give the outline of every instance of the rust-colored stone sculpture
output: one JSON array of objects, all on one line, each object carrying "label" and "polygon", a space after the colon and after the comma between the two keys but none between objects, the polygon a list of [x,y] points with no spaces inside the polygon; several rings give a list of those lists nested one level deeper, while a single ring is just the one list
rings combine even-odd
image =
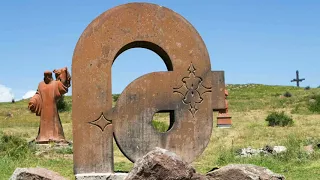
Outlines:
[{"label": "rust-colored stone sculpture", "polygon": [[[158,5],[146,3],[130,3],[110,9],[99,16],[85,29],[78,42],[74,51],[72,66],[73,88],[73,105],[72,110],[73,130],[74,170],[76,175],[88,173],[113,173],[113,136],[120,149],[128,159],[134,162],[150,151],[155,147],[159,147],[175,152],[184,160],[190,163],[201,154],[209,142],[213,124],[213,110],[225,109],[224,88],[224,71],[211,71],[211,65],[208,52],[201,37],[191,24],[178,14],[167,8]],[[111,72],[112,64],[121,53],[131,48],[144,48],[154,51],[162,58],[168,70],[167,72],[152,72],[136,79],[124,89],[117,102],[116,106],[112,109]],[[152,125],[153,115],[158,112],[170,112],[170,129],[164,133],[156,131]]]},{"label": "rust-colored stone sculpture", "polygon": [[30,100],[28,107],[32,113],[36,113],[37,116],[40,116],[40,125],[38,135],[35,141],[38,143],[59,142],[66,142],[65,139],[64,134],[57,107],[57,102],[62,95],[68,92],[70,85],[71,78],[66,67],[61,69],[52,71],[55,73],[56,80],[53,80],[51,71],[44,71],[44,81],[40,82],[36,93]]},{"label": "rust-colored stone sculpture", "polygon": [[228,112],[228,102],[227,98],[229,94],[226,88],[225,91],[225,109],[222,109],[218,111],[217,124],[218,127],[225,128],[231,127],[232,123],[231,117],[229,113]]}]

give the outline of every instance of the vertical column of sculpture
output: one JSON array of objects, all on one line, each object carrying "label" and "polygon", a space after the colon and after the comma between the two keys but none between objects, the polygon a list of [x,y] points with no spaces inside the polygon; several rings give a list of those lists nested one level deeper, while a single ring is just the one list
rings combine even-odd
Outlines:
[{"label": "vertical column of sculpture", "polygon": [[36,113],[37,116],[40,116],[40,125],[37,137],[35,141],[38,143],[61,142],[66,142],[61,122],[58,112],[57,106],[57,102],[62,95],[68,92],[68,89],[70,86],[71,77],[68,72],[66,67],[61,69],[53,71],[56,77],[56,80],[53,80],[52,73],[51,71],[44,71],[44,80],[38,84],[38,88],[36,93],[30,100],[28,107],[31,112]]},{"label": "vertical column of sculpture", "polygon": [[229,94],[228,95],[228,91],[229,90],[225,89],[225,109],[219,110],[219,111],[217,119],[217,126],[220,127],[231,127],[232,121],[231,122],[231,117],[228,112],[228,102],[227,98]]}]

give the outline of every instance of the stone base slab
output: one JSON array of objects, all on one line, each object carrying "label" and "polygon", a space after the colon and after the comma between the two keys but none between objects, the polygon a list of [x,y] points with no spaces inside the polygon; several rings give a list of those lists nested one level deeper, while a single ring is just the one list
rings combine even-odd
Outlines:
[{"label": "stone base slab", "polygon": [[220,128],[231,128],[231,124],[218,124],[217,127]]},{"label": "stone base slab", "polygon": [[126,173],[87,173],[85,174],[76,174],[75,177],[76,180],[124,180],[128,174]]}]

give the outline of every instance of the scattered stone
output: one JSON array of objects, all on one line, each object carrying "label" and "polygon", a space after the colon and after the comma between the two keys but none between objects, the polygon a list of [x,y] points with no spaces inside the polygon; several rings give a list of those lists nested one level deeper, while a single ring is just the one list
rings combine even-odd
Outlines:
[{"label": "scattered stone", "polygon": [[273,153],[273,147],[268,145],[267,145],[262,149],[265,151],[269,153]]},{"label": "scattered stone", "polygon": [[10,178],[10,180],[68,180],[57,173],[46,169],[44,168],[17,168],[14,172]]},{"label": "scattered stone", "polygon": [[164,149],[158,148],[150,152],[144,156],[135,163],[134,167],[128,175],[125,180],[145,180],[143,179],[156,180],[161,179],[166,180],[170,180],[177,179],[181,180],[185,179],[194,180],[284,180],[285,176],[274,173],[266,168],[253,165],[249,164],[233,164],[220,168],[213,168],[210,172],[205,175],[198,174],[193,167],[189,165],[184,161],[179,158],[176,154]]},{"label": "scattered stone", "polygon": [[246,148],[240,149],[238,153],[240,157],[249,157],[257,155],[273,155],[281,153],[286,152],[287,148],[284,146],[275,146],[273,147],[268,145],[263,148],[255,149],[250,147]]},{"label": "scattered stone", "polygon": [[273,173],[272,171],[266,168],[253,165],[249,164],[230,164],[232,165],[225,166],[217,170],[207,173],[206,177],[207,177],[208,180],[285,180],[285,177],[282,175]]},{"label": "scattered stone", "polygon": [[6,118],[13,118],[13,113],[9,112],[6,114]]},{"label": "scattered stone", "polygon": [[164,149],[156,148],[156,149],[148,153],[140,159],[135,163],[133,169],[131,170],[125,180],[138,180],[147,179],[151,180],[164,179],[189,179],[200,180],[205,179],[205,177],[196,173],[194,168],[182,160],[176,154]]},{"label": "scattered stone", "polygon": [[304,146],[304,150],[305,150],[307,154],[312,154],[314,152],[313,145],[306,145],[308,146]]},{"label": "scattered stone", "polygon": [[248,148],[244,148],[240,150],[239,155],[241,157],[249,157],[261,154],[268,154],[268,152],[261,148],[260,149],[256,149],[249,147]]},{"label": "scattered stone", "polygon": [[273,154],[277,154],[282,153],[287,151],[287,148],[284,146],[274,146],[273,149]]}]

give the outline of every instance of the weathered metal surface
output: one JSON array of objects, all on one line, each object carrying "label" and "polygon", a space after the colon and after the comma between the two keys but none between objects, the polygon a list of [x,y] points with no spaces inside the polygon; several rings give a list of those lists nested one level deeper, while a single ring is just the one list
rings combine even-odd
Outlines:
[{"label": "weathered metal surface", "polygon": [[[209,141],[211,134],[213,122],[212,110],[224,108],[224,95],[215,95],[224,91],[224,80],[222,72],[212,72],[209,56],[205,45],[199,34],[188,21],[178,14],[167,8],[153,4],[143,3],[129,3],[106,11],[93,21],[86,29],[81,36],[74,51],[72,70],[73,82],[73,107],[72,111],[74,148],[74,169],[76,174],[85,173],[107,173],[113,171],[113,153],[112,143],[113,133],[120,150],[132,161],[137,160],[155,147],[161,147],[174,152],[187,162],[191,162],[202,153]],[[111,74],[112,63],[123,51],[136,47],[146,48],[155,52],[162,58],[167,67],[168,72],[153,72],[140,77],[128,85],[119,97],[116,106],[112,109]],[[151,124],[153,115],[160,111],[167,111],[174,112],[174,124],[166,133],[157,132]]]},{"label": "weathered metal surface", "polygon": [[297,69],[296,74],[296,79],[291,80],[291,82],[296,82],[298,88],[299,86],[300,88],[300,82],[304,81],[306,79],[304,78],[300,79],[299,76],[299,72]]}]

